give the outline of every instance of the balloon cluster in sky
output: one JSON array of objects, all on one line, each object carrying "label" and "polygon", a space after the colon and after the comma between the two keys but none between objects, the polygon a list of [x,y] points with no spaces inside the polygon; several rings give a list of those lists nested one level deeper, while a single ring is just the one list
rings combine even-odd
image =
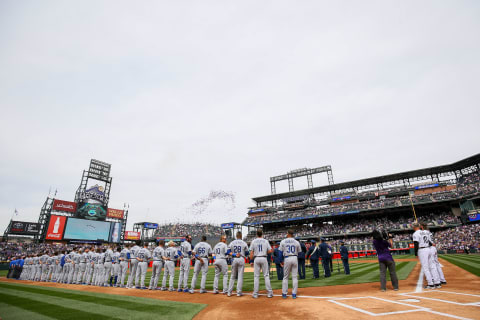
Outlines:
[{"label": "balloon cluster in sky", "polygon": [[229,211],[233,210],[235,207],[235,195],[231,192],[220,190],[212,190],[207,196],[200,199],[193,203],[190,208],[191,213],[195,215],[200,215],[206,212],[208,208],[213,202],[218,200],[223,202],[226,207],[226,210]]}]

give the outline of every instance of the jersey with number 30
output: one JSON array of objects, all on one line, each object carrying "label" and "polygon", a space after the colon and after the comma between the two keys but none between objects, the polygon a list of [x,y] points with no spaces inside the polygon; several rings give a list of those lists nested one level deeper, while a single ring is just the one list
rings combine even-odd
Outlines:
[{"label": "jersey with number 30", "polygon": [[269,250],[270,252],[271,248],[270,244],[266,239],[262,238],[256,238],[251,242],[250,247],[250,251],[254,250],[253,251],[254,253],[254,257],[261,256],[262,256],[266,257]]},{"label": "jersey with number 30", "polygon": [[283,252],[284,257],[294,256],[298,256],[298,254],[301,250],[301,247],[298,241],[293,238],[287,238],[283,240],[282,240],[279,247],[279,250]]}]

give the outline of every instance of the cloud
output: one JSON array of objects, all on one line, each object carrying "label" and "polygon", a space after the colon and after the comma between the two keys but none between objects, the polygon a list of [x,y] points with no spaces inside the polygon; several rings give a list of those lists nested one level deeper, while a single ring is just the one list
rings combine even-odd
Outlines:
[{"label": "cloud", "polygon": [[[4,1],[0,10],[0,149],[0,226],[5,228],[15,207],[19,210],[21,219],[35,221],[50,187],[58,188],[61,199],[72,200],[83,170],[92,157],[112,164],[113,181],[110,206],[118,208],[130,202],[129,226],[148,217],[152,222],[174,221],[184,215],[190,205],[213,190],[228,190],[236,194],[236,205],[228,220],[242,222],[253,197],[270,193],[268,177],[297,168],[332,164],[335,181],[339,182],[452,162],[478,152],[480,144],[477,131],[479,92],[477,82],[479,74],[479,4],[472,2],[378,2],[345,4],[313,1],[294,4],[284,1],[228,3],[211,2],[191,3],[147,2],[133,4],[120,1],[110,2]],[[217,202],[204,219],[217,223],[224,222],[226,208]]]}]

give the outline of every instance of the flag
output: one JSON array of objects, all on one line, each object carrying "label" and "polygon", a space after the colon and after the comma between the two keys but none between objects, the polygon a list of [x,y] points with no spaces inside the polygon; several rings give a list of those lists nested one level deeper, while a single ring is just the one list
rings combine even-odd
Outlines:
[{"label": "flag", "polygon": [[14,215],[17,216],[18,216],[18,212],[16,208],[15,207]]}]

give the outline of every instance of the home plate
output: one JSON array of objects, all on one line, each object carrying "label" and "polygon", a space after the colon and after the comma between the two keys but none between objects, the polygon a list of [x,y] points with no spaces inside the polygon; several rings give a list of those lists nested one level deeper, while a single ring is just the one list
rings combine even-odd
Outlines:
[{"label": "home plate", "polygon": [[399,300],[397,301],[406,302],[420,302],[420,300],[414,299],[402,299],[404,300]]}]

